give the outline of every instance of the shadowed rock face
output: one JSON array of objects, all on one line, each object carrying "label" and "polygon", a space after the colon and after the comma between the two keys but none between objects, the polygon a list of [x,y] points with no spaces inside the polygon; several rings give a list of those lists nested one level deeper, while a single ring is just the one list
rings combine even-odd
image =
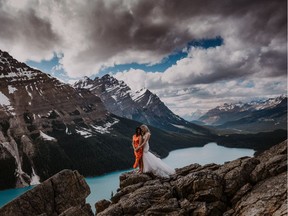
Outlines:
[{"label": "shadowed rock face", "polygon": [[287,140],[271,148],[255,158],[244,157],[227,163],[223,165],[210,164],[203,166],[196,164],[178,169],[176,174],[169,179],[161,179],[150,174],[143,174],[125,173],[120,176],[120,187],[117,193],[110,200],[102,200],[96,203],[97,215],[177,215],[215,215],[236,216],[240,215],[244,216],[251,215],[287,215],[287,209]]},{"label": "shadowed rock face", "polygon": [[77,171],[63,170],[57,174],[47,180],[19,197],[6,205],[0,209],[0,215],[10,216],[33,215],[40,215],[44,216],[53,215],[59,215],[63,216],[74,215],[93,215],[90,205],[85,203],[85,199],[90,193],[90,189],[85,181],[84,177],[80,175]]}]

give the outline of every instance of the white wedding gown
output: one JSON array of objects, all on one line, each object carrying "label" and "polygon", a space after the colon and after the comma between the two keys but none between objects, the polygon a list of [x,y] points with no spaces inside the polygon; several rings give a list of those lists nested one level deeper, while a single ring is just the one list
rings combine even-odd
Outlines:
[{"label": "white wedding gown", "polygon": [[175,169],[174,169],[170,167],[166,164],[159,158],[149,151],[149,142],[147,141],[148,142],[144,145],[143,154],[143,167],[144,165],[143,171],[144,173],[148,172],[152,172],[154,175],[167,178],[171,175],[175,173]]}]

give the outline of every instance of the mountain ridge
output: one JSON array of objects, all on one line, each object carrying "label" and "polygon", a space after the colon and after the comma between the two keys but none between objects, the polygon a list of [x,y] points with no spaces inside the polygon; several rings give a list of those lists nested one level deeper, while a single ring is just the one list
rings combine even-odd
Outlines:
[{"label": "mountain ridge", "polygon": [[159,97],[148,89],[143,88],[137,91],[133,92],[129,86],[123,81],[119,80],[107,74],[100,78],[98,76],[93,80],[87,77],[82,80],[77,81],[74,85],[75,88],[82,88],[89,89],[92,93],[101,98],[108,111],[116,115],[141,122],[151,125],[158,128],[170,131],[185,133],[208,134],[212,133],[208,129],[189,122],[175,114],[163,103]]},{"label": "mountain ridge", "polygon": [[206,125],[212,126],[221,129],[232,129],[236,130],[249,132],[250,131],[258,132],[265,131],[270,131],[274,130],[281,129],[287,130],[287,96],[281,94],[281,96],[264,100],[253,101],[246,103],[241,102],[228,104],[226,103],[210,110],[205,114],[203,115],[197,120],[200,125],[202,121]]}]

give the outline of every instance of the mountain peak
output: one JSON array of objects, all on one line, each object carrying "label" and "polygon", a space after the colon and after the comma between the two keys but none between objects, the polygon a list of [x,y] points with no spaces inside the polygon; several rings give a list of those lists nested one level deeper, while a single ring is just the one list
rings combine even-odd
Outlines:
[{"label": "mountain peak", "polygon": [[94,86],[90,89],[92,93],[100,97],[109,112],[122,117],[134,120],[163,129],[168,130],[175,131],[179,131],[187,133],[191,132],[194,133],[205,133],[209,131],[186,121],[173,113],[161,100],[158,96],[146,88],[142,88],[134,92],[124,81],[118,80],[114,77],[108,74],[107,74],[102,77],[98,79],[96,79],[90,84]]}]

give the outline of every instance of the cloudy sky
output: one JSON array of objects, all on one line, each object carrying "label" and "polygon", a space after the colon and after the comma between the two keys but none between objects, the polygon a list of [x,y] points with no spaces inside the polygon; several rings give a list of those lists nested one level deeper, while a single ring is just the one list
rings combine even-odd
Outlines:
[{"label": "cloudy sky", "polygon": [[259,98],[273,97],[287,93],[287,0],[267,0],[161,0],[18,0],[0,0],[0,49],[8,52],[15,58],[67,82],[86,76],[93,78],[108,73],[112,74],[117,78],[125,81],[131,88],[135,90],[145,87],[158,95],[172,111],[181,116],[188,117],[197,110],[204,111],[226,102],[247,101]]}]

